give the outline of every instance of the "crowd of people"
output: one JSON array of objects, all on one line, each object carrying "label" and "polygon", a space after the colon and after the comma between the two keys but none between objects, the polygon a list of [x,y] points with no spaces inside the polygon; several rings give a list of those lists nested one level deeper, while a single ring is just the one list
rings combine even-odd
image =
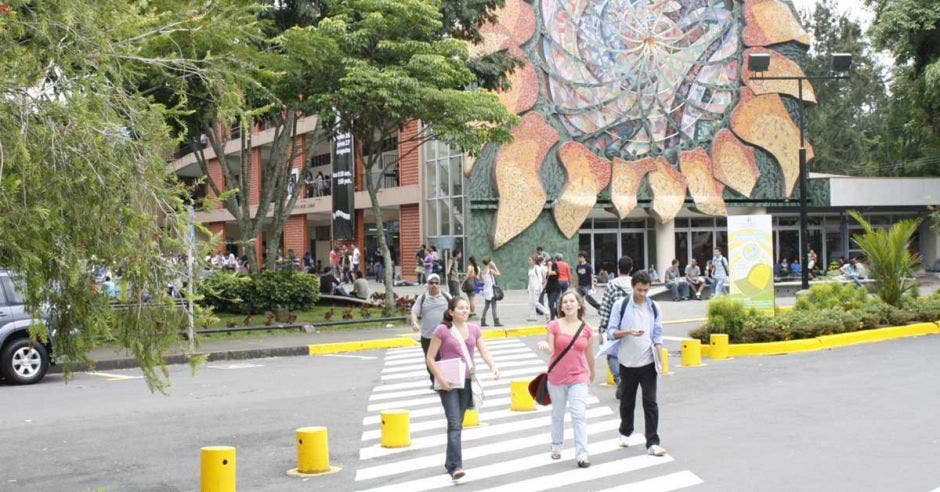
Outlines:
[{"label": "crowd of people", "polygon": [[[596,278],[584,252],[580,253],[577,267],[573,271],[560,254],[549,256],[539,247],[529,259],[527,291],[530,307],[529,320],[542,319],[546,322],[546,339],[539,343],[539,349],[550,355],[547,374],[547,388],[551,401],[551,431],[548,446],[551,460],[561,459],[564,442],[564,423],[567,416],[572,422],[576,467],[590,467],[586,407],[595,373],[595,360],[604,357],[617,383],[616,397],[620,400],[619,444],[622,448],[641,443],[633,436],[636,392],[641,390],[645,425],[644,434],[647,454],[658,457],[667,455],[658,435],[657,377],[661,370],[662,313],[656,302],[648,297],[652,281],[647,271],[633,272],[633,260],[626,255],[617,261],[618,276],[607,282],[601,303],[594,299]],[[446,451],[443,468],[455,482],[464,477],[461,437],[465,412],[476,405],[478,386],[474,355],[477,351],[496,379],[500,377],[496,361],[487,349],[482,331],[488,310],[492,309],[494,325],[499,325],[496,309],[500,296],[494,288],[501,273],[492,258],[483,258],[479,264],[470,256],[466,274],[458,289],[451,285],[444,292],[441,276],[433,272],[425,275],[426,290],[415,299],[411,312],[411,326],[420,336],[432,390],[438,393],[446,418]],[[597,331],[584,319],[588,304],[599,310],[601,318]],[[473,297],[484,295],[484,310],[479,324],[470,320],[474,317]],[[595,333],[602,338],[595,356]],[[448,265],[445,276],[457,269]],[[453,360],[463,361],[462,366],[454,366]]]}]

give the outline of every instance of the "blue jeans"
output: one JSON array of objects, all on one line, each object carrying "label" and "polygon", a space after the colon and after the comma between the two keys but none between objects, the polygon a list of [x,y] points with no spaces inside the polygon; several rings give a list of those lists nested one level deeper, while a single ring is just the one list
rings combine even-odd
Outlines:
[{"label": "blue jeans", "polygon": [[588,456],[587,443],[586,400],[589,396],[588,385],[584,383],[580,383],[568,385],[554,385],[548,382],[548,391],[552,400],[551,449],[555,451],[560,451],[564,443],[564,419],[566,408],[570,409],[572,425],[574,433],[575,453],[576,458]]},{"label": "blue jeans", "polygon": [[615,353],[614,355],[608,355],[607,358],[608,366],[614,378],[616,384],[619,385],[620,381],[620,366],[618,357]]},{"label": "blue jeans", "polygon": [[439,393],[447,422],[447,442],[445,464],[445,469],[449,474],[458,469],[462,469],[462,458],[461,437],[464,415],[472,399],[471,380],[467,378],[463,389],[454,389],[450,391],[439,391]]},{"label": "blue jeans", "polygon": [[669,282],[668,286],[672,294],[673,299],[688,298],[689,296],[689,284],[683,280],[679,280],[678,282]]}]

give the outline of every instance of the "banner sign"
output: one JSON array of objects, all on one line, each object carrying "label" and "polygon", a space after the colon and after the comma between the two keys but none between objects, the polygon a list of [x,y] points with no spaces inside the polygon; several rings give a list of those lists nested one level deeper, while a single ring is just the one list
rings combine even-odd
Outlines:
[{"label": "banner sign", "polygon": [[732,298],[742,301],[747,308],[753,307],[765,311],[774,311],[774,301],[772,219],[770,215],[727,216],[728,232],[728,258],[730,265],[730,294]]},{"label": "banner sign", "polygon": [[336,136],[333,142],[332,171],[332,226],[333,240],[355,240],[355,224],[354,201],[355,185],[354,177],[355,165],[353,148],[353,137],[351,133],[344,133]]}]

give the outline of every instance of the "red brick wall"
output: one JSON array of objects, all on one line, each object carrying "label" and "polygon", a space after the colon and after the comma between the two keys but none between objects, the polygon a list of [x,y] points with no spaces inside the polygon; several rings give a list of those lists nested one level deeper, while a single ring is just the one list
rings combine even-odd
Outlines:
[{"label": "red brick wall", "polygon": [[261,150],[259,146],[251,151],[250,180],[249,204],[256,205],[260,202],[261,172]]},{"label": "red brick wall", "polygon": [[309,250],[309,234],[308,223],[305,215],[296,215],[288,218],[284,230],[284,257],[287,258],[287,250],[292,249],[294,253],[298,258],[302,258],[306,251]]},{"label": "red brick wall", "polygon": [[[223,174],[221,170],[219,159],[213,159],[208,162],[209,179],[218,187],[220,192],[224,192],[226,188]],[[216,198],[217,196],[213,191],[211,185],[208,185],[208,196],[211,198]],[[213,208],[221,208],[221,203],[216,202]]]},{"label": "red brick wall", "polygon": [[421,131],[421,123],[417,120],[413,120],[406,125],[399,133],[399,153],[400,159],[399,163],[400,185],[411,185],[419,183],[419,166],[420,150],[416,148],[418,144],[414,142],[408,142],[408,140],[414,138]]},{"label": "red brick wall", "polygon": [[420,246],[421,241],[420,220],[419,209],[418,205],[402,205],[400,208],[400,226],[399,247],[401,254],[401,266],[402,278],[413,281],[416,279],[414,271],[415,267],[415,256]]}]

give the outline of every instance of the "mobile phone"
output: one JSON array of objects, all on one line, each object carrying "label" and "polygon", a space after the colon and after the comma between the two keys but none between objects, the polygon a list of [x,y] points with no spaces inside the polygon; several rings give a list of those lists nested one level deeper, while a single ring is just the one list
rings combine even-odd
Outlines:
[{"label": "mobile phone", "polygon": [[635,336],[638,336],[644,334],[644,330],[637,330],[637,335]]}]

